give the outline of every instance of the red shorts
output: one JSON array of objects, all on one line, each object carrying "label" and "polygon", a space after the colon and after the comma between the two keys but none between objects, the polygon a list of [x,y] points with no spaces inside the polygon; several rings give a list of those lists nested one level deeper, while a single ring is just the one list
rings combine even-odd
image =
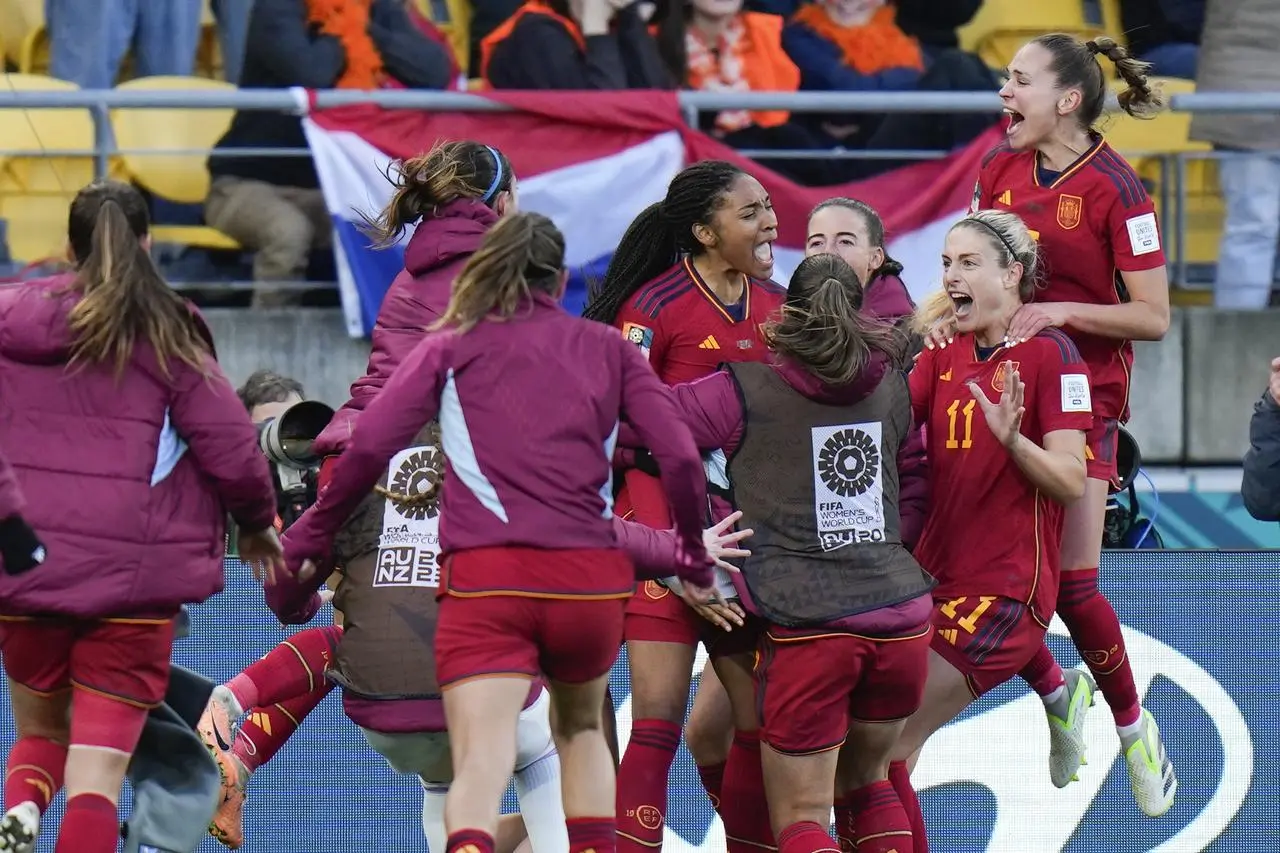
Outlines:
[{"label": "red shorts", "polygon": [[86,621],[50,618],[0,621],[0,652],[5,672],[10,679],[37,694],[49,695],[65,690],[73,685],[130,705],[149,709],[161,703],[167,691],[170,671],[170,656],[175,629],[174,620],[116,620]]},{"label": "red shorts", "polygon": [[891,722],[911,716],[920,707],[926,683],[931,632],[927,625],[920,633],[903,638],[879,639],[846,633],[833,633],[810,637],[781,639],[765,632],[756,669],[758,700],[762,718],[761,739],[777,752],[795,755],[812,754],[837,748],[845,742],[851,722]]},{"label": "red shorts", "polygon": [[704,619],[671,590],[656,581],[648,580],[639,584],[634,595],[627,601],[624,629],[624,639],[629,642],[656,642],[695,646],[700,642],[704,644],[713,659],[755,651],[763,629],[763,622],[749,615],[745,624],[728,633]]},{"label": "red shorts", "polygon": [[1095,417],[1093,426],[1086,434],[1086,472],[1089,479],[1102,480],[1110,483],[1115,481],[1118,474],[1117,468],[1118,420]]},{"label": "red shorts", "polygon": [[460,597],[448,593],[440,599],[436,638],[437,677],[442,689],[473,678],[514,675],[535,678],[544,673],[551,680],[572,684],[586,683],[608,673],[616,659],[622,639],[625,598],[547,598],[501,594]]},{"label": "red shorts", "polygon": [[933,650],[965,676],[973,696],[977,698],[1018,674],[1043,644],[1047,630],[1034,617],[1025,604],[1012,599],[993,596],[970,597],[951,599],[935,599]]}]

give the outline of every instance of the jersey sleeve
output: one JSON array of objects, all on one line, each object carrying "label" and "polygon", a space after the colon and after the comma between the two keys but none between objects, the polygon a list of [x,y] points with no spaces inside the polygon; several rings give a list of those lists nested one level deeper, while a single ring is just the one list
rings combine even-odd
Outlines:
[{"label": "jersey sleeve", "polygon": [[651,317],[636,308],[634,295],[619,311],[615,319],[615,324],[622,332],[624,339],[636,346],[658,374],[662,375],[662,369],[665,364],[668,341],[662,327],[661,316]]},{"label": "jersey sleeve", "polygon": [[927,424],[936,382],[936,369],[939,350],[926,348],[920,352],[909,374],[908,379],[914,423],[918,425]]},{"label": "jersey sleeve", "polygon": [[969,210],[970,214],[991,207],[993,200],[992,190],[995,180],[995,166],[1000,155],[1008,150],[1007,145],[1002,143],[989,151],[984,156],[980,165]]},{"label": "jersey sleeve", "polygon": [[1110,239],[1113,265],[1119,270],[1132,272],[1158,268],[1166,264],[1159,224],[1153,202],[1138,180],[1136,173],[1128,172],[1133,175],[1132,188],[1127,181],[1125,192],[1118,194],[1108,209],[1106,229]]},{"label": "jersey sleeve", "polygon": [[1035,337],[1037,366],[1033,394],[1037,419],[1043,434],[1061,430],[1078,430],[1087,432],[1092,426],[1094,418],[1091,396],[1091,379],[1087,365],[1083,361],[1075,345],[1067,335],[1055,329]]}]

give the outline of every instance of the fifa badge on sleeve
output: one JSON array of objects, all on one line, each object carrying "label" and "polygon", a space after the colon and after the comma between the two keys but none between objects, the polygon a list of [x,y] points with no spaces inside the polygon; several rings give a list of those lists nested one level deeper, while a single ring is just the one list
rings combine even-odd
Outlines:
[{"label": "fifa badge on sleeve", "polygon": [[628,322],[623,325],[623,334],[625,339],[639,347],[644,358],[649,359],[654,335],[653,330],[635,323]]}]

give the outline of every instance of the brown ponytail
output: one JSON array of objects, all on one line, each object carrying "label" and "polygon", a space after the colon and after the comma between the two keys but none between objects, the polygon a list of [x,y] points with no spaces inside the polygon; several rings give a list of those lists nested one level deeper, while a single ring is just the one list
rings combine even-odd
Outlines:
[{"label": "brown ponytail", "polygon": [[1167,105],[1160,86],[1151,84],[1147,76],[1152,65],[1129,55],[1128,51],[1111,38],[1104,36],[1084,42],[1069,34],[1055,33],[1038,37],[1032,41],[1052,54],[1050,69],[1057,79],[1060,89],[1079,88],[1082,94],[1081,104],[1077,112],[1081,125],[1090,130],[1103,114],[1108,90],[1105,72],[1095,56],[1101,55],[1110,60],[1128,87],[1117,96],[1121,107],[1130,116],[1141,119],[1152,119]]},{"label": "brown ponytail", "polygon": [[863,288],[855,273],[843,259],[833,254],[819,254],[804,259],[792,276],[780,318],[765,325],[764,336],[771,349],[796,361],[826,385],[839,386],[851,382],[864,370],[874,352],[883,354],[899,368],[905,360],[907,340],[894,326],[871,319],[861,312]]},{"label": "brown ponytail", "polygon": [[155,351],[161,372],[169,378],[171,360],[179,360],[203,373],[210,350],[187,303],[172,290],[160,274],[142,241],[149,231],[146,203],[136,189],[120,181],[103,181],[91,183],[77,194],[70,207],[68,237],[77,267],[76,287],[83,295],[69,313],[69,324],[73,334],[72,363],[103,363],[113,360],[117,374],[122,374],[140,338],[146,339]]},{"label": "brown ponytail", "polygon": [[509,319],[534,290],[553,294],[560,288],[564,264],[565,241],[562,234],[550,219],[538,213],[517,213],[503,218],[486,234],[478,250],[470,257],[454,283],[450,300],[445,312],[432,328],[452,327],[464,333],[491,315],[498,320]]},{"label": "brown ponytail", "polygon": [[477,199],[492,207],[500,193],[511,191],[515,175],[506,156],[496,149],[474,141],[441,142],[425,153],[390,166],[385,177],[396,187],[392,197],[384,209],[375,218],[362,213],[363,229],[375,242],[376,247],[385,248],[395,244],[407,228],[438,208],[458,199]]}]

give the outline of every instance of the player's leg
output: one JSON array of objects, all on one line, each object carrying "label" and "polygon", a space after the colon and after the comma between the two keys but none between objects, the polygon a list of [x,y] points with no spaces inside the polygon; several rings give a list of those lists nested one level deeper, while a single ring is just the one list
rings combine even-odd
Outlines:
[{"label": "player's leg", "polygon": [[721,801],[721,791],[726,765],[733,742],[734,729],[729,699],[712,663],[708,660],[701,673],[684,732],[686,745],[694,761],[700,778],[714,809],[719,813]]},{"label": "player's leg", "polygon": [[616,709],[610,689],[606,688],[605,696],[602,706],[602,717],[605,736],[613,759],[616,772],[621,760],[620,749],[617,732]]},{"label": "player's leg", "polygon": [[151,708],[163,701],[168,684],[174,625],[173,619],[160,621],[101,622],[80,629],[70,655],[70,673],[72,684],[70,739],[65,775],[67,801],[54,853],[115,853],[119,840],[118,802],[128,766]]},{"label": "player's leg", "polygon": [[[835,791],[836,831],[843,853],[909,853],[914,847],[915,826],[906,804],[889,778],[890,759],[905,726],[906,720],[920,709],[927,679],[931,637],[927,625],[918,635],[876,642],[862,667],[862,675],[850,700],[849,736],[839,754]],[[913,800],[912,810],[919,808]]]},{"label": "player's leg", "polygon": [[[560,760],[553,737],[550,716],[551,699],[548,690],[541,688],[538,697],[521,713],[517,726],[517,757],[515,767],[515,788],[525,829],[534,853],[568,853],[569,844],[562,800],[562,778]],[[602,706],[601,721],[605,719]]]},{"label": "player's leg", "polygon": [[25,620],[0,624],[0,652],[8,679],[10,701],[17,737],[7,757],[4,787],[4,816],[0,820],[0,851],[24,853],[32,848],[39,831],[42,817],[63,784],[69,741],[69,712],[71,697],[69,658],[75,631],[54,620]]},{"label": "player's leg", "polygon": [[763,724],[761,730],[761,760],[769,814],[779,853],[814,853],[831,850],[833,843],[828,831],[838,753],[848,730],[848,699],[858,679],[861,660],[852,650],[857,641],[850,636],[780,640],[770,633],[762,639],[761,658],[757,672]]},{"label": "player's leg", "polygon": [[730,710],[730,723],[733,733],[722,782],[721,815],[726,835],[726,843],[730,853],[751,853],[776,847],[764,784],[759,715],[754,674],[755,650],[760,634],[758,623],[750,622],[731,634],[717,639],[712,648],[711,659],[725,691]]},{"label": "player's leg", "polygon": [[567,600],[552,602],[541,625],[540,642],[553,710],[550,715],[552,733],[562,769],[561,792],[570,853],[612,853],[618,847],[618,824],[614,810],[616,799],[612,761],[602,729],[602,701],[622,637],[627,601],[620,599],[595,601]]},{"label": "player's leg", "polygon": [[618,848],[626,853],[650,853],[663,844],[669,773],[679,745],[682,725],[685,716],[698,635],[693,619],[699,618],[673,592],[652,581],[646,581],[629,601],[625,627],[631,684],[632,724],[629,740],[617,773],[617,796]]},{"label": "player's leg", "polygon": [[1066,508],[1061,551],[1061,575],[1057,611],[1112,711],[1129,771],[1131,786],[1139,808],[1150,817],[1161,816],[1172,806],[1178,783],[1154,718],[1141,707],[1118,616],[1097,585],[1108,489],[1116,471],[1117,422],[1101,418],[1088,435],[1088,477],[1085,496]]}]

